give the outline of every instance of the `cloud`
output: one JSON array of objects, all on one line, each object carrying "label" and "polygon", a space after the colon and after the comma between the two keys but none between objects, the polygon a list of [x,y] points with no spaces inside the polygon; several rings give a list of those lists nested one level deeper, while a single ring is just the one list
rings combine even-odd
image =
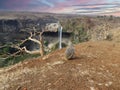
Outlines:
[{"label": "cloud", "polygon": [[75,12],[79,14],[83,14],[96,15],[94,14],[99,15],[110,15],[111,14],[112,15],[116,15],[112,13],[116,12],[120,12],[120,3],[116,2],[118,3],[114,2],[109,2],[111,3],[100,3],[94,4],[96,3],[92,4],[85,4],[79,5],[79,4],[77,5],[73,5],[74,9]]},{"label": "cloud", "polygon": [[54,7],[54,4],[53,3],[48,1],[49,0],[39,0],[41,4],[42,2],[44,5],[48,5],[50,7]]},{"label": "cloud", "polygon": [[42,8],[52,6],[52,4],[51,4],[46,0],[1,0],[0,3],[0,10],[19,10],[17,11],[21,10],[25,11],[30,10],[34,8],[36,9],[37,8]]},{"label": "cloud", "polygon": [[61,13],[65,13],[69,14],[67,13],[76,14],[86,14],[91,15],[95,14],[104,15],[102,14],[107,15],[111,14],[114,15],[118,15],[116,14],[120,15],[119,13],[120,11],[120,1],[118,0],[0,0],[0,10],[9,11],[9,10],[22,11],[29,11],[44,12]]}]

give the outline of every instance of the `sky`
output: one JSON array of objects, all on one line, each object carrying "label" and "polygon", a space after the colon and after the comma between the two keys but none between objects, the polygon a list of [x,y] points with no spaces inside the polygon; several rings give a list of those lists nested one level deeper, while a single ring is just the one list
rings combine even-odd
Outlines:
[{"label": "sky", "polygon": [[0,0],[0,11],[23,11],[38,12],[42,12],[57,13],[72,14],[89,15],[109,15],[120,16],[120,0]]}]

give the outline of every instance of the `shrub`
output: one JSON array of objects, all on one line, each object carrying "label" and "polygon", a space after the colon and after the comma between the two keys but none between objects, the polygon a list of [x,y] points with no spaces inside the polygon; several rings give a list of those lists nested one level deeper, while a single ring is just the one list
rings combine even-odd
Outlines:
[{"label": "shrub", "polygon": [[16,56],[12,56],[4,60],[0,60],[0,67],[7,67],[5,66],[13,65],[21,61],[23,61],[27,59],[33,58],[34,57],[38,57],[40,55],[36,54],[35,55],[23,54],[25,55]]},{"label": "shrub", "polygon": [[111,41],[113,36],[114,35],[111,34],[107,35],[106,40]]}]

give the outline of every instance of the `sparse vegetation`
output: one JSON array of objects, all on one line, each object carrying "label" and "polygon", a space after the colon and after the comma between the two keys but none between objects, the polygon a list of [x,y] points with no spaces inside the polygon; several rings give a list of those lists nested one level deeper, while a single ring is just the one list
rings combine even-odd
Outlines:
[{"label": "sparse vegetation", "polygon": [[16,64],[17,63],[23,61],[27,59],[27,60],[30,59],[35,58],[39,56],[39,54],[32,55],[28,54],[22,54],[24,55],[12,56],[2,60],[1,58],[0,61],[0,68],[3,67],[4,67]]},{"label": "sparse vegetation", "polygon": [[113,34],[112,36],[112,34],[108,34],[110,35],[107,35],[106,40],[111,41],[112,41]]},{"label": "sparse vegetation", "polygon": [[119,70],[120,64],[120,59],[119,61],[120,55],[120,43],[119,43],[104,41],[97,42],[99,41],[96,42],[87,42],[76,45],[75,46],[75,50],[76,56],[77,57],[72,60],[64,60],[63,55],[66,49],[57,50],[47,55],[45,60],[42,59],[44,58],[35,58],[30,60],[32,61],[26,61],[6,68],[0,69],[0,84],[1,90],[15,90],[19,87],[21,87],[21,89],[26,88],[29,90],[46,90],[50,89],[59,90],[84,90],[91,89],[112,90],[119,90],[120,88],[120,81],[119,83],[120,77],[120,68]]},{"label": "sparse vegetation", "polygon": [[[55,43],[51,49],[51,51],[56,51],[54,50],[58,49],[59,45],[59,41],[58,43]],[[66,47],[67,45],[64,43],[62,43],[62,48]]]},{"label": "sparse vegetation", "polygon": [[[25,32],[21,32],[21,31],[25,31],[32,32],[33,37],[34,37],[35,32],[34,34],[30,28],[36,27],[36,32],[41,31],[41,30],[45,25],[48,21],[49,23],[52,21],[59,20],[63,27],[63,31],[68,32],[72,32],[72,42],[75,44],[82,43],[80,42],[85,42],[91,40],[107,40],[112,41],[114,40],[119,41],[119,33],[120,19],[119,17],[109,16],[99,16],[95,17],[79,16],[75,15],[77,16],[72,15],[68,17],[67,15],[62,15],[64,16],[58,15],[56,15],[42,14],[41,17],[39,13],[35,14],[36,16],[32,15],[34,14],[29,15],[24,13],[23,17],[21,14],[19,17],[14,14],[12,15],[15,16],[10,19],[8,16],[0,20],[1,25],[0,28],[0,45],[3,46],[7,46],[3,48],[0,48],[0,58],[4,58],[8,59],[5,61],[6,63],[10,60],[11,63],[13,59],[13,63],[16,58],[17,61],[17,57],[20,57],[21,60],[25,58],[23,57],[28,58],[25,56],[29,54],[18,53],[18,55],[16,55],[16,57],[11,56],[13,57],[6,58],[6,57],[10,56],[11,52],[13,49],[11,51],[9,47],[14,44],[15,45],[22,42],[20,41],[23,40],[28,39],[29,35],[30,36],[29,34]],[[52,51],[57,49],[58,47],[58,43],[53,46]],[[48,41],[45,41],[43,42],[45,46],[48,46]],[[62,44],[63,48],[65,46],[66,48],[66,44]],[[112,33],[110,35],[109,32],[111,29],[112,31]],[[115,34],[114,32],[118,31]],[[14,50],[17,51],[18,51],[18,49]],[[3,62],[3,59],[0,61]],[[44,52],[47,53],[48,55],[48,52]],[[28,48],[24,49],[25,50]],[[29,39],[31,39],[30,37]],[[35,37],[34,39],[36,39]],[[19,59],[18,61],[20,61]],[[40,54],[40,51],[39,52]],[[22,57],[24,58],[21,58]]]},{"label": "sparse vegetation", "polygon": [[[68,16],[70,15],[45,14],[41,14],[37,13],[27,14],[25,12],[23,16],[17,13],[17,15],[8,15],[10,13],[4,14],[3,13],[4,17],[0,18],[0,76],[0,90],[13,90],[20,89],[24,90],[24,88],[30,90],[80,90],[78,89],[85,90],[89,89],[94,90],[120,90],[120,59],[120,17],[108,16],[89,17],[85,16],[74,15]],[[42,32],[40,33],[46,24],[55,20],[59,20],[63,27],[63,31],[72,33],[72,43],[76,44],[75,47],[71,46],[71,45],[66,48],[60,49],[62,50],[57,50],[59,45],[58,41],[58,37],[56,37],[52,31],[52,38],[48,36],[50,33],[46,35],[49,40],[43,41],[41,37]],[[44,54],[40,52],[39,48],[41,44],[42,44],[46,51],[45,56],[38,58],[35,58],[43,55]],[[30,45],[29,41],[34,41],[39,43],[37,48],[34,44],[31,44],[32,48],[28,46]],[[39,54],[29,54],[25,52],[32,52],[32,50],[38,50]],[[66,42],[63,41],[62,47],[67,47]],[[27,40],[29,40],[26,45],[20,44]],[[57,38],[54,45],[54,38]],[[28,31],[30,33],[22,32],[24,31]],[[34,26],[36,30],[32,30]],[[50,48],[51,51],[47,52]],[[21,61],[23,63],[17,63]],[[1,68],[5,66],[7,68]],[[26,46],[26,48],[22,47]],[[52,51],[55,52],[50,53]],[[75,54],[75,59],[74,57]]]}]

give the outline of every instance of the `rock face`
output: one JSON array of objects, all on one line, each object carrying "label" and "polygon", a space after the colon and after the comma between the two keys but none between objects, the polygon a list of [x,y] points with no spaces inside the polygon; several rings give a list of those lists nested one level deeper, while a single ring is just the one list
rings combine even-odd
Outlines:
[{"label": "rock face", "polygon": [[[74,30],[75,26],[74,25],[73,19],[71,19],[71,22],[73,22],[73,26],[71,24],[71,28],[69,25],[67,26],[68,22],[67,21],[64,28],[65,19],[66,20],[70,18],[72,18],[74,17],[69,17],[68,15],[64,16],[60,15],[51,15],[46,16],[43,14],[41,14],[33,13],[31,18],[31,16],[30,13],[26,13],[18,14],[17,13],[13,15],[14,17],[16,16],[17,18],[5,18],[5,14],[6,15],[8,15],[7,13],[0,13],[0,46],[5,45],[3,44],[15,43],[21,40],[22,40],[26,39],[29,35],[29,34],[22,31],[33,31],[33,27],[35,27],[37,31],[41,31],[44,27],[46,31],[48,28],[52,31],[56,31],[57,32],[48,32],[47,33],[43,35],[45,40],[46,41],[50,43],[58,42],[58,32],[56,30],[57,29],[53,26],[57,27],[58,20],[60,21],[62,25],[64,30],[70,31]],[[89,36],[89,40],[96,41],[104,40],[109,39],[115,40],[118,41],[120,40],[118,37],[119,37],[119,31],[120,33],[119,26],[120,26],[119,21],[120,21],[119,18],[115,18],[115,19],[110,21],[108,20],[105,22],[104,18],[91,18],[92,22],[93,23],[94,23],[93,27],[87,30],[84,31],[87,32],[88,36]],[[68,40],[70,40],[70,37],[71,36],[64,32],[63,35],[63,41],[64,43],[68,43]],[[74,21],[78,23],[85,23],[85,27],[87,27],[91,25],[92,24],[86,23],[86,22],[88,21],[83,21],[83,19],[79,19],[81,20],[80,22],[77,18],[78,21]],[[3,19],[2,17],[1,19],[1,15],[3,15],[4,17]],[[65,27],[70,27],[70,28],[65,29]],[[45,17],[40,17],[40,15],[44,16]],[[77,16],[74,16],[75,19]],[[53,28],[56,29],[54,30],[52,30]],[[83,25],[84,27],[84,24],[80,24]],[[18,15],[19,17],[19,18],[17,17]],[[77,17],[79,18],[81,18],[81,17]],[[77,36],[80,37],[80,35]],[[10,13],[9,15],[11,15],[12,16]],[[20,18],[23,17],[25,18]],[[86,36],[85,34],[84,36]],[[34,17],[36,18],[33,18]],[[62,21],[64,22],[61,22]],[[73,27],[74,26],[74,28]]]},{"label": "rock face", "polygon": [[[48,42],[49,43],[57,43],[59,41],[59,37],[57,36],[59,36],[59,32],[57,31],[58,32],[54,32],[48,31],[50,32],[44,32],[43,35],[44,40]],[[62,32],[62,42],[66,44],[68,44],[68,43],[71,39],[71,37],[72,33],[68,32]]]},{"label": "rock face", "polygon": [[19,20],[0,20],[0,32],[4,32],[2,33],[7,32],[18,32],[16,31],[20,30],[21,27],[20,24]]},{"label": "rock face", "polygon": [[0,20],[0,44],[9,43],[10,42],[14,42],[18,39],[20,39],[24,38],[24,34],[23,36],[22,33],[19,33],[22,27],[22,25],[20,21],[18,20]]},{"label": "rock face", "polygon": [[[49,22],[49,24],[52,23],[53,25],[53,23],[57,24],[58,22],[58,20],[54,18],[48,17],[50,18],[46,18],[30,19],[11,19],[5,20],[7,19],[1,19],[0,22],[0,44],[1,46],[5,44],[16,43],[20,41],[20,40],[24,40],[30,36],[29,33],[23,31],[29,31],[27,32],[32,31],[33,33],[33,27],[35,27],[37,31],[41,31],[43,27],[44,28],[46,29],[44,30],[47,30],[46,26]],[[49,44],[54,43],[58,43],[58,32],[56,30],[56,25],[54,29],[54,25],[52,27],[53,29],[51,33],[51,31],[43,33],[44,41],[45,41]],[[23,45],[26,45],[30,51],[31,50],[39,49],[39,45],[30,41],[28,41]],[[63,32],[63,43],[68,44],[66,43],[70,40],[71,34],[71,33]],[[38,38],[37,35],[36,38]]]},{"label": "rock face", "polygon": [[25,39],[28,35],[28,34],[24,32],[20,32],[24,30],[25,31],[32,31],[34,26],[35,27],[37,28],[35,29],[39,31],[42,30],[43,26],[44,28],[46,24],[51,22],[55,22],[58,20],[54,19],[50,19],[52,18],[47,19],[43,19],[39,18],[40,19],[33,19],[35,20],[31,19],[11,19],[13,20],[9,19],[11,20],[1,19],[0,22],[0,44],[2,44],[10,42],[14,42],[18,40]]}]

